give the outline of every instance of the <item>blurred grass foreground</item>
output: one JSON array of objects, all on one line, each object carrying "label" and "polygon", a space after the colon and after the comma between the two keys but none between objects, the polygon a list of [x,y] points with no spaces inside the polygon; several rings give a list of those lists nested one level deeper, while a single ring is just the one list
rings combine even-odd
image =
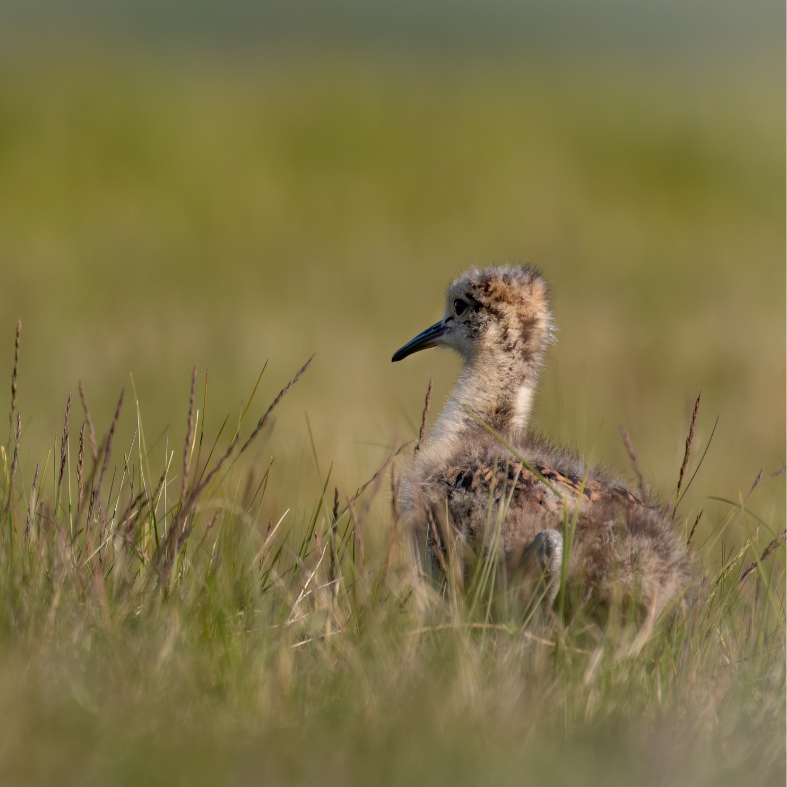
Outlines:
[{"label": "blurred grass foreground", "polygon": [[[784,44],[766,36],[784,12],[726,2],[707,26],[701,2],[635,19],[610,0],[591,16],[572,3],[571,25],[537,2],[526,19],[502,1],[487,15],[462,2],[445,27],[446,5],[436,0],[389,18],[381,6],[348,31],[335,21],[358,4],[334,2],[333,28],[308,2],[303,17],[274,2],[261,23],[243,3],[227,4],[242,19],[234,29],[210,3],[195,4],[191,28],[143,3],[81,3],[77,21],[57,3],[0,6],[0,85],[0,362],[15,390],[6,401],[10,432],[0,455],[0,784],[539,784],[781,784],[785,767],[785,486],[785,347]],[[391,496],[418,431],[427,380],[434,378],[433,414],[454,381],[456,360],[434,350],[392,367],[391,352],[439,316],[447,280],[469,266],[510,261],[538,264],[552,286],[559,341],[550,352],[534,416],[538,427],[626,473],[629,465],[618,427],[627,427],[648,479],[666,500],[674,491],[694,399],[703,392],[689,475],[710,448],[675,517],[696,558],[698,590],[644,642],[636,620],[561,619],[522,608],[514,591],[490,582],[476,604],[426,583],[414,562]],[[268,414],[267,406],[315,351],[310,367]],[[16,319],[23,325],[16,363]]]}]

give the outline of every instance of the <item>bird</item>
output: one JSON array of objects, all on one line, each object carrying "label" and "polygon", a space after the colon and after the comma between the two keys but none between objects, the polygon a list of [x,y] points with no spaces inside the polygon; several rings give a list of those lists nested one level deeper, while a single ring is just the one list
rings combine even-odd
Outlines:
[{"label": "bird", "polygon": [[391,360],[396,363],[419,351],[438,346],[452,348],[464,362],[454,388],[428,437],[418,449],[402,480],[399,507],[417,542],[426,545],[430,570],[447,576],[449,552],[460,557],[454,578],[461,586],[474,558],[491,555],[512,577],[536,565],[540,571],[543,603],[553,606],[565,571],[567,593],[576,589],[587,607],[605,610],[634,603],[653,618],[683,594],[691,578],[691,564],[666,509],[648,498],[644,489],[631,490],[622,479],[588,463],[582,455],[543,436],[529,422],[544,357],[556,334],[545,277],[533,265],[506,265],[471,269],[448,284],[444,316],[395,352]]}]

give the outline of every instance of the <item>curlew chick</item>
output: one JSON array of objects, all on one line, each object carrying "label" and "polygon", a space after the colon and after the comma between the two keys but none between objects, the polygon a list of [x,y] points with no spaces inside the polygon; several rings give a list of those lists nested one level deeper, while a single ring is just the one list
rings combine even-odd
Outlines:
[{"label": "curlew chick", "polygon": [[[456,386],[427,441],[416,455],[402,486],[402,510],[420,542],[428,545],[432,566],[446,568],[448,541],[463,547],[451,554],[481,555],[496,551],[511,577],[535,564],[543,573],[548,604],[552,604],[558,592],[566,531],[576,521],[573,544],[567,557],[567,580],[589,603],[605,607],[636,600],[653,617],[681,592],[689,580],[690,570],[684,549],[663,508],[650,505],[620,482],[594,467],[588,467],[579,455],[551,443],[528,429],[528,420],[545,352],[554,335],[547,285],[539,272],[530,266],[476,268],[449,284],[444,317],[393,354],[394,363],[426,348],[443,345],[456,349],[464,361]],[[462,584],[463,571],[455,578]]]}]

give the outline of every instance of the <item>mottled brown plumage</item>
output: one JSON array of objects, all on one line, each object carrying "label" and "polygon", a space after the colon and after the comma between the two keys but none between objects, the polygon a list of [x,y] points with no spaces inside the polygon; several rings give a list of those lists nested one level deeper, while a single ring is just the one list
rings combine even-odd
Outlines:
[{"label": "mottled brown plumage", "polygon": [[397,361],[418,350],[440,344],[452,347],[466,360],[455,389],[430,436],[416,456],[403,484],[402,509],[420,543],[427,544],[435,565],[445,567],[446,539],[461,542],[460,554],[471,559],[496,548],[512,576],[536,554],[550,578],[548,600],[555,599],[555,549],[562,553],[562,539],[576,516],[575,536],[568,563],[569,584],[581,587],[585,599],[603,606],[635,599],[654,615],[683,590],[691,574],[685,551],[662,508],[640,498],[620,481],[594,467],[587,467],[581,456],[551,443],[528,428],[528,418],[540,368],[553,331],[547,287],[541,274],[532,266],[475,269],[450,284],[444,318],[415,338],[393,356]]}]

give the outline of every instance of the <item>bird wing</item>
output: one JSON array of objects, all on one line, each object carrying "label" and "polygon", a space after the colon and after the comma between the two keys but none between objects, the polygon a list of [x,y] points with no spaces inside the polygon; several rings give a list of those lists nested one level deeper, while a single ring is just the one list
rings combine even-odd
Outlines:
[{"label": "bird wing", "polygon": [[470,500],[485,509],[491,501],[499,504],[504,494],[509,502],[509,510],[527,510],[535,516],[543,519],[546,527],[563,521],[565,508],[572,517],[578,500],[580,505],[577,526],[581,529],[609,526],[627,516],[631,508],[645,506],[630,490],[603,477],[582,478],[554,467],[539,463],[525,464],[517,460],[500,462],[475,462],[471,464],[450,466],[427,478],[426,483],[448,501],[455,522],[462,509]]}]

